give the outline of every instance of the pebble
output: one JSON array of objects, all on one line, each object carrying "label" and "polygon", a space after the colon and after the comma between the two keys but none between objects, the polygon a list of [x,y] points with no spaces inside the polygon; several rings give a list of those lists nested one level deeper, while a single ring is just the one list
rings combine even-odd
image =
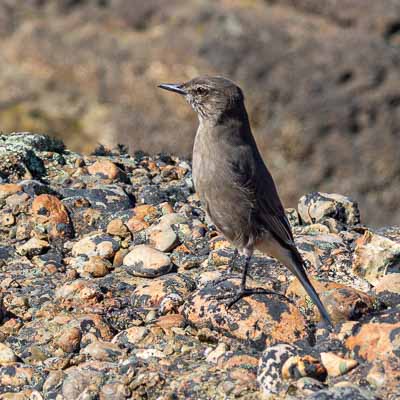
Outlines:
[{"label": "pebble", "polygon": [[49,243],[47,241],[39,239],[35,237],[31,238],[27,242],[22,245],[16,247],[16,252],[22,256],[26,256],[30,258],[37,255],[41,254],[46,251],[49,247]]},{"label": "pebble", "polygon": [[178,245],[178,236],[170,226],[166,224],[159,224],[153,227],[152,227],[149,235],[150,243],[154,248],[162,252],[169,252]]},{"label": "pebble", "polygon": [[135,276],[150,278],[154,278],[166,274],[171,271],[172,265],[169,257],[162,252],[147,245],[137,245],[123,258],[123,264],[126,268],[127,272]]},{"label": "pebble", "polygon": [[95,278],[106,276],[112,268],[112,264],[107,260],[99,256],[91,256],[87,262],[83,265],[83,271],[89,275]]},{"label": "pebble", "polygon": [[82,336],[81,330],[77,327],[73,327],[64,331],[58,339],[57,342],[58,345],[64,352],[69,353],[77,352],[79,349]]},{"label": "pebble", "polygon": [[82,348],[81,353],[87,355],[96,360],[103,361],[111,361],[123,358],[125,351],[118,346],[117,344],[109,342],[105,342],[97,340],[95,340],[89,344],[83,349]]},{"label": "pebble", "polygon": [[3,343],[0,343],[0,365],[2,365],[15,362],[17,361],[17,358],[15,354],[12,349]]},{"label": "pebble", "polygon": [[120,178],[122,174],[122,172],[118,166],[114,163],[108,160],[101,160],[95,162],[87,168],[88,172],[92,175],[96,175],[102,178],[112,180]]},{"label": "pebble", "polygon": [[356,360],[344,358],[337,355],[333,353],[328,352],[324,352],[320,354],[322,363],[328,373],[329,377],[335,377],[343,375],[355,368],[359,364]]}]

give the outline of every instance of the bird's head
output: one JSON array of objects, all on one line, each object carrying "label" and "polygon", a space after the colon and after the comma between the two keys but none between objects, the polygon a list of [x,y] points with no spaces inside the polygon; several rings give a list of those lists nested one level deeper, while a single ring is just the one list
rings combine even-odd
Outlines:
[{"label": "bird's head", "polygon": [[243,108],[244,97],[241,89],[233,82],[225,78],[217,76],[213,77],[204,76],[195,78],[185,83],[179,84],[160,84],[159,87],[163,89],[175,92],[184,96],[187,101],[197,113],[200,120],[204,120],[217,121],[226,114],[232,113]]}]

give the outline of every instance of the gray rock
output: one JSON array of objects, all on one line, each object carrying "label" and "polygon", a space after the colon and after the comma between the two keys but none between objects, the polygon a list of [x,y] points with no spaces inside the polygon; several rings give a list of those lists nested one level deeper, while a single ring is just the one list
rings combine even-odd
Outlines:
[{"label": "gray rock", "polygon": [[331,194],[319,192],[313,192],[300,198],[298,206],[298,211],[302,220],[303,221],[308,224],[322,222],[326,219],[331,218],[348,225],[354,225],[360,223],[360,215],[357,203],[352,200],[348,197],[337,194]]}]

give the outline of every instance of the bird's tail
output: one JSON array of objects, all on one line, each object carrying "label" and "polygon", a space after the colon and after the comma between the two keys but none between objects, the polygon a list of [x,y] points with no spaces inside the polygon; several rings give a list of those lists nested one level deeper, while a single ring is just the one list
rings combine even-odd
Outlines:
[{"label": "bird's tail", "polygon": [[305,271],[304,262],[301,256],[296,249],[291,252],[291,262],[286,264],[290,271],[297,277],[307,293],[313,302],[317,307],[323,319],[329,326],[329,327],[333,328],[333,325],[329,315],[321,301],[319,296],[310,281]]}]

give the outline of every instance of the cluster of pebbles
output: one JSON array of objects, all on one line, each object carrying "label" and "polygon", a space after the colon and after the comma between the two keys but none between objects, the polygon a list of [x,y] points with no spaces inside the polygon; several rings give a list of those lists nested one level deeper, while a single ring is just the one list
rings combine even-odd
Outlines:
[{"label": "cluster of pebbles", "polygon": [[149,156],[138,152],[130,157],[122,146],[111,151],[100,147],[93,156],[86,156],[68,151],[61,143],[42,135],[16,133],[0,137],[0,399],[53,399],[57,400],[122,399],[279,399],[395,399],[399,395],[400,375],[400,228],[371,229],[361,224],[357,204],[348,198],[337,194],[314,193],[302,196],[296,209],[287,209],[298,246],[306,262],[309,274],[335,324],[331,333],[320,324],[318,312],[299,284],[281,264],[265,255],[256,252],[251,264],[249,284],[278,292],[286,296],[258,294],[246,297],[229,309],[226,302],[217,297],[238,288],[243,260],[237,262],[231,276],[226,272],[234,250],[207,220],[194,191],[189,162],[170,155]]}]

